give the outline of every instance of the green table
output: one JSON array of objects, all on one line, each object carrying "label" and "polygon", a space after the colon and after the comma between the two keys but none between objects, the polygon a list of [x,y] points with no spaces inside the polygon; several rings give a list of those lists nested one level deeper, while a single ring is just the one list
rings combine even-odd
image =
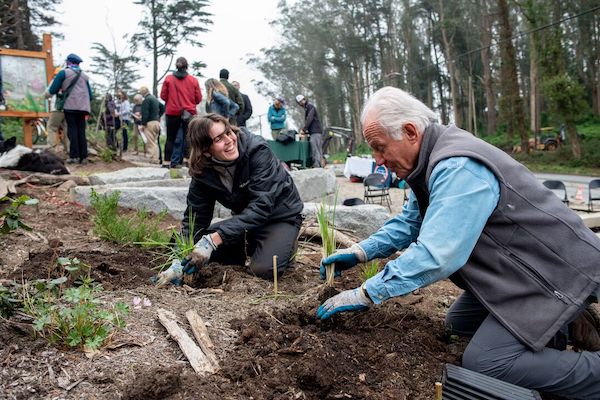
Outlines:
[{"label": "green table", "polygon": [[267,141],[269,146],[278,159],[286,163],[290,162],[299,163],[304,168],[311,166],[310,145],[309,141],[296,141],[292,143],[284,144],[277,141],[270,140]]}]

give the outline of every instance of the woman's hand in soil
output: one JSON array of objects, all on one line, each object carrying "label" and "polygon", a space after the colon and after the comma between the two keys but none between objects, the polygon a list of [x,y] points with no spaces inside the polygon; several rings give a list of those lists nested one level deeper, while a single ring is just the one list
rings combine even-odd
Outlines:
[{"label": "woman's hand in soil", "polygon": [[198,267],[205,265],[209,260],[213,251],[217,248],[210,235],[205,235],[194,245],[194,249],[190,255],[191,262]]},{"label": "woman's hand in soil", "polygon": [[335,271],[334,276],[341,276],[341,271],[353,267],[360,262],[364,262],[367,261],[365,251],[357,244],[355,244],[349,248],[336,251],[331,255],[321,260],[320,269],[320,276],[322,280],[326,279],[326,265],[335,264]]},{"label": "woman's hand in soil", "polygon": [[160,273],[156,278],[156,286],[161,287],[169,283],[172,283],[176,285],[180,284],[181,280],[183,276],[183,267],[179,259],[174,259],[170,267],[166,270]]},{"label": "woman's hand in soil", "polygon": [[367,309],[372,303],[364,288],[362,286],[354,289],[344,291],[332,297],[323,303],[319,308],[317,312],[317,317],[320,319],[326,319],[339,312],[353,311],[361,311]]}]

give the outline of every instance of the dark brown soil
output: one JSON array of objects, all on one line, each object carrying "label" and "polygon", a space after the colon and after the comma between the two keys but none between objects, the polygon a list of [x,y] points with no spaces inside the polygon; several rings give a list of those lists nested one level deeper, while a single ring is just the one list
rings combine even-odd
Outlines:
[{"label": "dark brown soil", "polygon": [[[116,334],[103,350],[88,357],[80,351],[50,345],[42,338],[34,338],[26,321],[17,317],[0,323],[0,398],[131,399],[432,399],[435,381],[440,381],[443,363],[459,363],[465,342],[454,342],[446,335],[443,325],[444,312],[459,292],[452,284],[442,282],[405,297],[391,300],[366,312],[342,315],[325,322],[318,321],[314,315],[325,290],[318,275],[319,254],[302,245],[293,268],[281,277],[279,284],[280,294],[274,297],[271,283],[249,275],[243,267],[212,265],[202,270],[190,284],[193,288],[155,288],[148,280],[155,272],[156,256],[147,250],[100,241],[93,233],[90,212],[69,201],[67,195],[50,189],[29,187],[22,190],[31,196],[47,200],[34,207],[23,207],[23,220],[34,228],[31,233],[20,231],[0,238],[0,279],[32,279],[61,276],[55,262],[57,257],[76,257],[91,266],[92,277],[104,287],[103,302],[123,301],[131,304],[133,296],[146,297],[153,303],[151,307],[130,310],[126,329]],[[178,316],[180,325],[188,329],[183,313],[194,308],[207,324],[220,364],[220,371],[213,375],[200,377],[196,375],[176,344],[157,321],[156,308],[170,309]],[[336,281],[337,290],[354,288],[360,284],[356,271],[349,271]]]}]

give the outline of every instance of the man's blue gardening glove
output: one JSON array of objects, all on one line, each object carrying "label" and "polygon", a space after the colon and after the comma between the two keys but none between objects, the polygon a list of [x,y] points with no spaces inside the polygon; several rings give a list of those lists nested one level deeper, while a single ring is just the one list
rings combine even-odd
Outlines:
[{"label": "man's blue gardening glove", "polygon": [[334,276],[337,277],[341,276],[341,271],[351,268],[360,262],[366,262],[366,255],[363,249],[358,244],[354,244],[349,248],[340,250],[321,260],[320,269],[320,277],[322,280],[326,279],[326,267],[324,266],[334,263],[335,265],[335,269]]},{"label": "man's blue gardening glove", "polygon": [[208,263],[209,260],[213,251],[217,249],[217,247],[214,243],[210,235],[204,235],[194,246],[192,253],[190,253],[189,258],[191,259],[191,263],[198,267],[200,267]]},{"label": "man's blue gardening glove", "polygon": [[339,312],[353,311],[361,311],[366,309],[373,303],[368,296],[363,283],[363,286],[350,290],[343,291],[335,296],[332,297],[325,301],[317,310],[317,317],[322,320],[326,319]]}]

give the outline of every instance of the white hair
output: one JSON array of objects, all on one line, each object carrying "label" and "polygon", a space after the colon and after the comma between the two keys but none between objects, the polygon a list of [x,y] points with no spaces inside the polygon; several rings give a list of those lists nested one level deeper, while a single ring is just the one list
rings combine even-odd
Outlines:
[{"label": "white hair", "polygon": [[370,96],[363,108],[361,115],[361,123],[364,127],[367,116],[376,121],[386,130],[388,135],[397,140],[402,140],[402,129],[405,124],[410,123],[414,124],[419,132],[423,132],[432,122],[436,120],[436,115],[433,111],[420,101],[408,93],[398,88],[388,86],[378,90]]},{"label": "white hair", "polygon": [[140,104],[142,103],[144,98],[143,97],[140,93],[136,93],[138,94],[134,95],[133,100],[135,104]]}]

